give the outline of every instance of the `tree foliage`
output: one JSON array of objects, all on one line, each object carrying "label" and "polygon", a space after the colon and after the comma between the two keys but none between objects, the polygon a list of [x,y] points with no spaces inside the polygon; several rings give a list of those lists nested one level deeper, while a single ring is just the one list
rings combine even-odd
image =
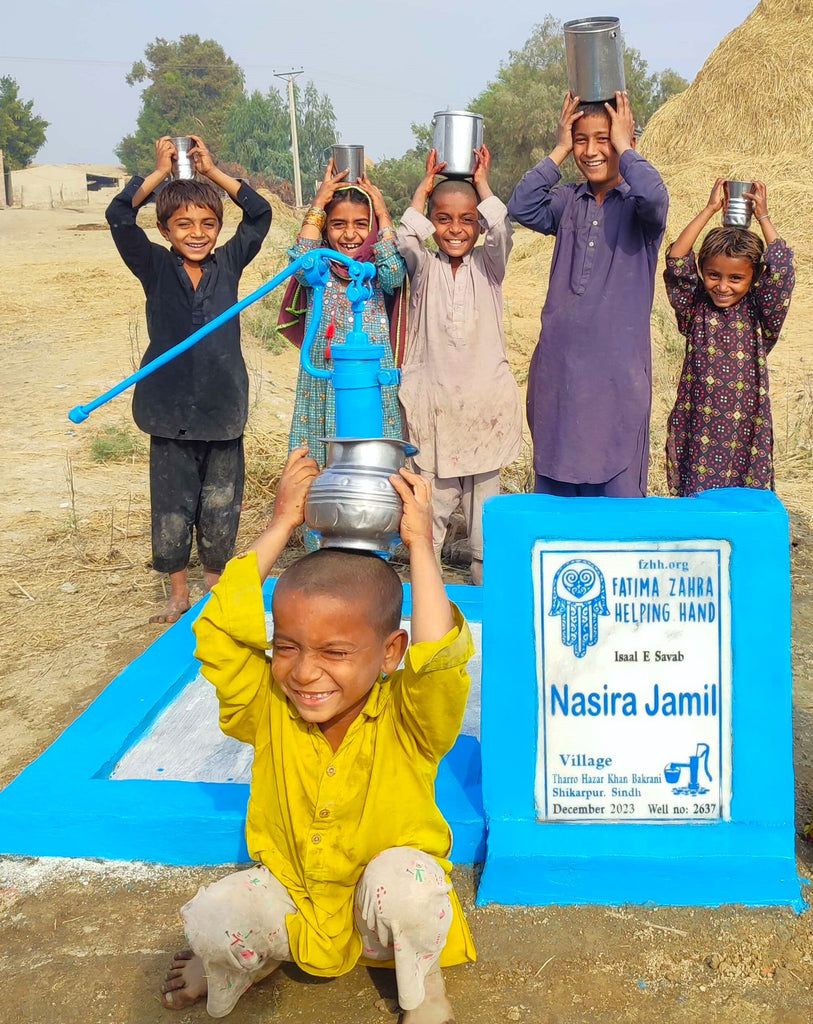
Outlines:
[{"label": "tree foliage", "polygon": [[159,38],[145,48],[144,60],[135,62],[126,78],[128,85],[148,82],[141,95],[142,103],[135,132],[122,140],[115,152],[130,173],[146,173],[154,167],[154,141],[164,135],[179,136],[199,133],[216,156],[222,151],[226,118],[229,108],[243,93],[243,71],[225,52],[218,43],[189,34],[174,42]]},{"label": "tree foliage", "polygon": [[411,128],[415,141],[415,146],[409,150],[401,157],[380,161],[371,173],[370,177],[381,190],[391,215],[397,219],[411,203],[414,192],[424,176],[427,155],[431,147],[432,137],[432,126],[412,124]]},{"label": "tree foliage", "polygon": [[49,122],[33,112],[33,102],[20,100],[18,83],[9,76],[2,76],[0,80],[0,148],[3,152],[5,167],[10,170],[22,169],[27,166],[44,143]]},{"label": "tree foliage", "polygon": [[[268,175],[281,180],[293,181],[293,163],[289,113],[286,98],[273,86],[265,95],[257,91],[242,94],[229,110],[224,131],[224,156],[242,165],[252,174]],[[312,81],[308,83],[303,91],[295,86],[298,142],[304,199],[312,198],[315,193],[315,183],[322,178],[328,157],[327,151],[337,138],[335,114],[329,96],[319,93]]]},{"label": "tree foliage", "polygon": [[[508,60],[502,63],[496,78],[470,103],[470,109],[484,115],[486,141],[493,155],[492,188],[505,199],[526,171],[553,149],[557,140],[557,127],[564,95],[567,91],[567,75],[562,22],[549,15],[534,30],[521,50],[510,51]],[[687,87],[688,83],[671,69],[651,74],[647,63],[637,50],[627,47],[624,57],[627,89],[637,124],[643,127],[655,110],[672,95]],[[565,166],[563,172],[572,176],[574,168]]]}]

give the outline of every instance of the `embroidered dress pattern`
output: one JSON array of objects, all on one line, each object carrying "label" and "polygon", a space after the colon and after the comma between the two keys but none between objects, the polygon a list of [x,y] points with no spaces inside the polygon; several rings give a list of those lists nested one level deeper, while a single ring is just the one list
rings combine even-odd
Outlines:
[{"label": "embroidered dress pattern", "polygon": [[[335,436],[335,397],[333,388],[329,381],[312,377],[299,369],[289,444],[289,451],[303,444],[310,445],[310,454],[323,468],[326,461],[326,445],[318,439]],[[390,339],[390,328],[382,288],[390,292],[399,287],[405,277],[405,266],[395,247],[394,241],[381,241],[374,248],[378,273],[373,288],[373,295],[364,307],[363,326],[372,343],[384,346],[382,367],[393,368],[394,362]],[[318,368],[331,368],[330,347],[344,343],[347,332],[352,329],[353,313],[346,295],[346,283],[332,274],[326,288],[322,316],[311,352],[312,363]],[[382,386],[383,417],[383,436],[392,438],[402,438],[402,428],[397,385]],[[288,252],[291,261],[322,244],[314,241],[300,240]],[[312,291],[305,288],[307,299],[306,330],[312,315]]]},{"label": "embroidered dress pattern", "polygon": [[694,253],[678,258],[667,257],[664,275],[668,298],[676,313],[679,331],[686,339],[686,352],[675,405],[668,421],[666,452],[669,494],[685,497],[712,488],[741,486],[773,490],[773,438],[767,357],[777,340],[788,311],[795,280],[792,252],[780,238],[768,245],[762,277],[741,301],[727,309],[720,309],[710,300],[698,275]]}]

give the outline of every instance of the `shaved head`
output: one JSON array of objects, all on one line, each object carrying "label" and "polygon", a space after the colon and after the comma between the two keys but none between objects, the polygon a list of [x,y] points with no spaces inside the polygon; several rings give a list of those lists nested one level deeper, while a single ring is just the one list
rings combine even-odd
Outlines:
[{"label": "shaved head", "polygon": [[430,216],[434,203],[442,198],[451,194],[463,195],[470,198],[472,203],[472,207],[476,210],[478,203],[478,196],[475,188],[471,181],[464,179],[446,179],[435,186],[429,197],[427,215]]},{"label": "shaved head", "polygon": [[403,592],[401,581],[391,566],[376,555],[338,549],[326,548],[306,555],[283,572],[278,581],[273,596],[272,609],[286,594],[294,591],[311,596],[332,596],[359,606],[359,616],[366,616],[383,637],[400,628],[402,610]]}]

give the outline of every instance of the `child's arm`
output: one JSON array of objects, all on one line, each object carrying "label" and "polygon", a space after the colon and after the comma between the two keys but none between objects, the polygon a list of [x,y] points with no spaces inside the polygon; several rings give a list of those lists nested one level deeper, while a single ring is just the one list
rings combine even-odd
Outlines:
[{"label": "child's arm", "polygon": [[553,188],[561,179],[560,167],[573,148],[572,135],[573,125],[582,115],[577,109],[581,99],[568,92],[564,101],[558,126],[557,144],[547,158],[528,171],[516,187],[508,205],[509,215],[523,225],[545,234],[556,234],[568,197],[569,190]]},{"label": "child's arm", "polygon": [[156,168],[142,182],[139,188],[132,196],[132,207],[137,210],[163,181],[171,174],[172,166],[172,161],[177,155],[177,151],[169,136],[164,136],[156,141],[155,145],[156,155]]},{"label": "child's arm", "polygon": [[473,181],[478,197],[478,211],[486,226],[486,232],[483,248],[483,256],[487,271],[497,282],[502,282],[513,243],[512,238],[513,232],[505,205],[492,191],[488,179],[491,163],[491,154],[484,144],[480,150],[474,150],[477,160],[473,177]]},{"label": "child's arm", "polygon": [[767,208],[767,189],[763,182],[754,182],[754,191],[745,195],[754,201],[754,213],[761,227],[767,244],[764,267],[753,292],[756,303],[765,351],[769,353],[776,343],[787,315],[795,282],[795,270],[793,260],[793,253],[779,236],[770,219]]},{"label": "child's arm", "polygon": [[426,162],[426,174],[415,191],[411,205],[404,213],[397,232],[397,242],[398,248],[406,263],[407,272],[411,281],[431,256],[424,244],[434,233],[434,226],[425,214],[427,203],[434,188],[434,179],[446,166],[445,162],[437,162],[437,150],[431,149]]},{"label": "child's arm", "polygon": [[391,476],[390,481],[402,500],[404,508],[400,529],[402,541],[409,551],[412,594],[411,642],[439,641],[455,626],[452,609],[443,584],[439,566],[434,554],[432,523],[432,484],[426,477],[401,469],[400,476]]},{"label": "child's arm", "polygon": [[409,549],[412,595],[411,639],[399,685],[394,689],[394,704],[401,718],[403,743],[411,739],[422,756],[437,761],[450,750],[460,731],[470,684],[466,665],[474,652],[469,629],[460,612],[451,605],[446,595],[432,543],[432,487],[426,479],[402,468],[400,475],[389,478],[405,504],[400,536]]},{"label": "child's arm", "polygon": [[643,224],[649,237],[660,240],[666,228],[669,201],[667,190],[657,169],[635,150],[635,124],[627,92],[615,92],[616,110],[609,104],[604,104],[610,119],[610,134],[612,144],[619,156],[619,172],[629,186],[637,218]]},{"label": "child's arm", "polygon": [[724,201],[724,178],[718,178],[713,187],[707,204],[700,213],[693,218],[670,247],[667,254],[671,258],[675,259],[687,256],[693,249],[699,235],[714,215],[722,209]]},{"label": "child's arm", "polygon": [[[309,209],[306,214],[295,244],[287,251],[291,262],[308,252],[323,245],[322,231],[326,222],[325,206],[331,201],[338,186],[345,183],[349,169],[335,174],[335,165],[332,157],[326,168],[325,176]],[[303,288],[310,289],[302,270],[294,276],[296,280]]]},{"label": "child's arm", "polygon": [[153,245],[137,222],[137,214],[140,207],[171,171],[172,160],[176,149],[167,135],[156,141],[156,169],[144,179],[134,175],[123,190],[111,202],[106,211],[106,216],[115,245],[125,264],[141,282],[146,291],[149,285],[152,269]]},{"label": "child's arm", "polygon": [[218,257],[225,260],[237,277],[259,252],[272,221],[272,210],[269,203],[246,183],[229,175],[216,166],[212,157],[201,137],[192,135],[193,146],[188,153],[194,164],[196,172],[207,178],[217,187],[222,188],[243,211],[241,222],[232,238],[218,249]]},{"label": "child's arm", "polygon": [[302,522],[307,492],[319,469],[304,449],[297,449],[290,455],[278,487],[271,524],[247,554],[230,561],[193,628],[197,638],[196,656],[201,663],[203,676],[216,687],[220,708],[220,723],[223,733],[252,744],[268,698],[270,669],[266,653],[268,642],[262,591],[262,584],[297,525]]},{"label": "child's arm", "polygon": [[248,550],[256,551],[258,568],[261,581],[265,581],[294,531],[304,522],[304,510],[308,492],[313,481],[319,472],[318,463],[307,455],[308,449],[304,446],[293,450],[288,458],[276,492],[273,515],[268,527]]},{"label": "child's arm", "polygon": [[377,271],[377,283],[390,296],[403,284],[407,271],[405,262],[396,245],[396,232],[383,195],[379,188],[365,174],[357,181],[370,198],[378,225],[378,236],[373,248],[373,254]]},{"label": "child's arm", "polygon": [[762,231],[767,246],[777,240],[779,235],[772,223],[768,210],[767,201],[767,188],[764,182],[756,181],[753,192],[744,193],[744,198],[750,199],[754,204],[754,214]]}]

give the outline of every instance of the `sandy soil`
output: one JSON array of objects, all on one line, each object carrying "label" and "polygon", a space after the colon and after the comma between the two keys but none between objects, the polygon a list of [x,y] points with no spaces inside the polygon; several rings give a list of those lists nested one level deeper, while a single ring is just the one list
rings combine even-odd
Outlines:
[{"label": "sandy soil", "polygon": [[[146,622],[163,589],[149,568],[147,473],[143,453],[122,462],[93,462],[90,442],[110,425],[132,432],[128,399],[119,399],[76,428],[67,419],[68,409],[95,396],[131,371],[145,340],[141,289],[120,263],[104,228],[101,204],[74,210],[0,212],[0,278],[4,308],[0,326],[0,373],[4,399],[0,419],[0,465],[5,493],[0,512],[0,785],[5,785],[46,747],[160,631]],[[589,908],[472,909],[471,921],[481,957],[477,965],[449,972],[449,987],[461,1022],[525,1021],[570,1024],[617,1021],[665,1024],[700,1021],[801,1024],[813,1011],[810,987],[813,916],[780,910]],[[174,1016],[159,1005],[156,992],[172,952],[183,943],[176,908],[218,871],[148,866],[4,859],[0,863],[2,1024],[139,1024],[208,1020],[202,1006]],[[291,968],[247,995],[230,1018],[237,1024],[315,1020],[330,1024],[395,1020],[394,984],[387,973],[358,971],[334,982],[316,981]],[[809,581],[813,542],[801,494],[810,486],[809,469],[795,457],[794,472],[780,476],[780,491],[794,515],[795,695],[798,824],[802,826],[813,804],[812,682],[813,606]],[[256,337],[245,339],[254,393],[249,442],[253,471],[243,535],[255,530],[267,508],[273,465],[284,445],[296,368],[292,352],[273,353]],[[507,324],[514,368],[522,381],[535,338],[547,264],[543,249],[521,234],[506,288]],[[264,251],[244,279],[244,294],[277,270],[291,226],[280,217]],[[788,366],[810,341],[809,308],[802,306],[789,325]],[[667,403],[668,367],[656,373],[656,409]],[[813,870],[812,848],[799,843],[800,874]],[[463,871],[458,884],[470,908],[474,879]]]}]

